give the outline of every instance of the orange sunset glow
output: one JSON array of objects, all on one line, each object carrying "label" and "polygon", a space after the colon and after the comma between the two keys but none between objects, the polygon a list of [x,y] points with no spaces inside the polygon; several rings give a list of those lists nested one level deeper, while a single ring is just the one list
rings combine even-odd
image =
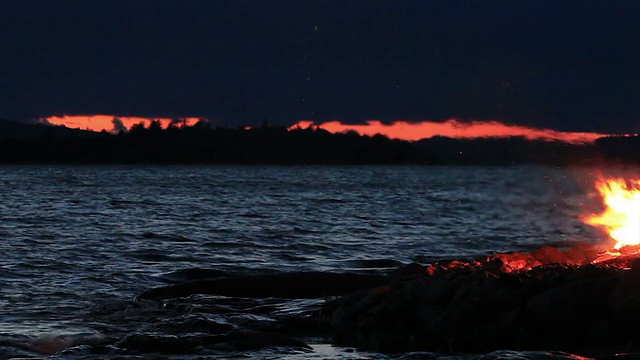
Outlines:
[{"label": "orange sunset glow", "polygon": [[[453,119],[442,122],[427,121],[415,122],[397,121],[387,124],[377,120],[370,120],[365,124],[344,124],[339,121],[330,121],[316,125],[314,121],[302,120],[290,127],[289,130],[300,128],[316,127],[335,133],[354,131],[362,135],[371,135],[381,134],[394,139],[413,141],[439,136],[462,139],[519,136],[532,140],[555,140],[575,144],[592,142],[605,134],[586,132],[565,132],[548,129],[542,129],[523,126],[503,124],[497,121],[480,121],[464,122]],[[164,128],[174,120],[170,118],[151,118],[105,115],[66,115],[49,117],[40,120],[51,124],[87,130],[117,132],[123,127],[128,129],[135,124],[142,123],[148,126],[152,121],[159,120]],[[200,118],[191,117],[182,119],[184,124],[190,126],[198,122]]]},{"label": "orange sunset glow", "polygon": [[[97,131],[99,132],[105,130],[111,132],[119,132],[118,124],[118,120],[120,124],[128,129],[132,126],[139,123],[144,123],[147,127],[153,120],[159,120],[164,128],[174,120],[167,118],[153,118],[131,117],[124,117],[109,115],[67,115],[63,116],[57,116],[44,118],[41,122],[46,122],[51,124],[86,130]],[[182,118],[185,125],[193,125],[199,121],[199,118],[192,117],[190,118]]]},{"label": "orange sunset glow", "polygon": [[423,121],[414,123],[403,121],[396,121],[390,124],[386,124],[376,120],[370,120],[365,124],[344,124],[338,121],[331,121],[317,125],[312,121],[304,120],[299,122],[289,129],[310,127],[315,126],[333,133],[339,133],[353,130],[362,135],[372,135],[381,134],[394,139],[399,139],[412,141],[439,136],[470,139],[477,138],[500,137],[520,136],[532,140],[536,139],[552,141],[556,140],[574,144],[589,143],[605,135],[597,133],[581,132],[564,132],[547,129],[540,129],[522,126],[504,124],[497,121],[480,121],[464,122],[453,119],[442,122]]}]

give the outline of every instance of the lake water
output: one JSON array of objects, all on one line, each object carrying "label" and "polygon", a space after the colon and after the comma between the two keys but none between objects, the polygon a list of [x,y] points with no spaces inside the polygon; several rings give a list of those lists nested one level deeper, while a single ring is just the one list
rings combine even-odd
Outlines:
[{"label": "lake water", "polygon": [[[190,268],[208,268],[234,273],[257,273],[305,270],[340,271],[380,271],[411,262],[427,263],[444,258],[467,258],[499,252],[526,251],[543,246],[598,241],[604,234],[582,223],[579,216],[601,209],[593,184],[597,171],[587,168],[554,169],[543,167],[241,167],[140,167],[0,166],[0,336],[12,339],[56,334],[107,332],[123,320],[97,316],[101,309],[122,306],[145,290],[164,284],[166,274]],[[307,339],[313,350],[268,349],[217,354],[237,358],[380,358],[381,354],[372,354],[334,347],[323,340]],[[86,347],[64,352],[62,358],[94,358]],[[314,304],[287,303],[287,311]],[[171,355],[176,359],[189,356]]]}]

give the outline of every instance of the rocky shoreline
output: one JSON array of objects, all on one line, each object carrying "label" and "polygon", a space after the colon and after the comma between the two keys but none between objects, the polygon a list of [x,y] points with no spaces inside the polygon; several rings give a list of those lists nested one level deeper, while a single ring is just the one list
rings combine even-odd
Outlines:
[{"label": "rocky shoreline", "polygon": [[530,270],[506,272],[500,260],[495,260],[480,267],[469,264],[458,264],[448,269],[429,273],[430,268],[416,265],[403,269],[408,275],[393,278],[384,286],[351,294],[325,304],[325,312],[332,325],[335,344],[382,352],[431,351],[449,353],[472,352],[487,352],[501,349],[522,350],[558,350],[583,354],[593,354],[602,351],[637,351],[640,345],[635,330],[640,319],[640,260],[613,260],[595,265],[566,265],[552,264],[536,267]]},{"label": "rocky shoreline", "polygon": [[139,298],[178,297],[190,296],[195,293],[216,294],[257,298],[271,297],[290,298],[326,298],[319,309],[300,314],[295,322],[290,318],[285,322],[298,324],[296,330],[286,331],[287,325],[280,319],[279,332],[295,337],[303,334],[314,335],[312,329],[324,329],[324,333],[315,335],[328,337],[334,344],[385,353],[399,353],[417,351],[448,353],[488,352],[498,350],[555,350],[586,354],[627,351],[631,352],[640,349],[634,329],[640,318],[640,261],[633,256],[611,256],[590,245],[579,245],[563,251],[553,247],[544,247],[530,253],[498,254],[484,259],[443,261],[427,266],[416,264],[406,265],[385,275],[321,273],[317,272],[244,276],[198,280],[157,289],[142,294]]},{"label": "rocky shoreline", "polygon": [[443,261],[430,265],[408,264],[386,274],[307,272],[233,275],[206,269],[188,269],[166,275],[168,284],[142,293],[133,300],[101,305],[92,310],[85,319],[99,335],[45,339],[0,339],[0,347],[21,349],[30,352],[111,356],[155,354],[196,354],[207,355],[279,347],[311,352],[309,344],[327,343],[387,354],[399,354],[423,351],[439,354],[488,353],[500,350],[535,351],[560,351],[587,356],[606,357],[621,353],[632,354],[640,351],[636,331],[640,318],[640,260],[633,256],[604,256],[588,246],[578,246],[566,251],[546,247],[530,253],[500,254],[482,259],[466,261]]}]

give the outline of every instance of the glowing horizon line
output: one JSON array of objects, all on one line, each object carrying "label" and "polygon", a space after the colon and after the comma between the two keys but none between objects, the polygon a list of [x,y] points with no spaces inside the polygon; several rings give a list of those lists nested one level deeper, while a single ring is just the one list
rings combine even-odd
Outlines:
[{"label": "glowing horizon line", "polygon": [[463,122],[456,119],[450,119],[442,122],[428,121],[417,122],[395,121],[387,125],[378,120],[369,120],[364,124],[344,124],[339,121],[329,121],[316,125],[314,120],[302,120],[287,129],[315,127],[334,133],[342,133],[350,131],[355,131],[361,135],[373,136],[379,134],[395,139],[414,141],[440,136],[461,139],[521,137],[531,140],[560,141],[575,144],[591,143],[597,139],[609,135],[600,133],[586,132],[566,132],[543,128],[537,128],[518,125],[510,125],[494,120]]},{"label": "glowing horizon line", "polygon": [[[371,136],[379,134],[395,139],[414,141],[440,136],[461,139],[489,138],[518,136],[531,140],[561,141],[573,144],[591,143],[598,138],[609,135],[600,133],[586,132],[566,132],[543,128],[537,128],[518,125],[510,125],[494,120],[475,121],[465,122],[455,119],[451,119],[441,122],[432,121],[410,122],[400,120],[387,124],[377,120],[369,120],[363,124],[345,124],[338,120],[324,122],[319,124],[312,120],[301,120],[287,129],[291,130],[299,128],[317,127],[333,133],[341,133],[355,130],[358,134]],[[130,129],[133,125],[141,123],[148,127],[152,121],[158,120],[165,129],[170,123],[176,123],[173,118],[123,116],[98,114],[96,115],[69,115],[45,117],[40,119],[40,122],[93,131],[108,131],[112,133]],[[182,118],[184,124],[188,126],[196,124],[200,119],[195,117]]]},{"label": "glowing horizon line", "polygon": [[[154,117],[140,117],[124,116],[98,114],[94,115],[69,115],[45,117],[39,119],[39,122],[79,129],[99,132],[104,131],[115,133],[120,131],[122,126],[128,130],[134,125],[141,123],[148,127],[151,122],[158,120],[165,128],[171,123],[175,123],[174,118]],[[179,118],[185,125],[190,126],[198,122],[201,118],[193,117],[186,117],[184,118]]]}]

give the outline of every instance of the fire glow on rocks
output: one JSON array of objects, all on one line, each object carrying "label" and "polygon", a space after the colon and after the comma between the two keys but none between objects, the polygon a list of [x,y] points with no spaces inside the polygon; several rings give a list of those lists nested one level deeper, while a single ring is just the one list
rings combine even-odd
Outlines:
[{"label": "fire glow on rocks", "polygon": [[546,246],[527,253],[496,254],[475,260],[444,260],[428,265],[412,264],[396,270],[388,284],[363,292],[357,292],[326,303],[322,314],[328,314],[335,333],[334,340],[339,345],[386,352],[412,351],[467,352],[484,352],[502,349],[538,350],[551,348],[597,358],[622,353],[637,355],[640,351],[637,333],[630,330],[640,322],[640,189],[640,179],[629,181],[619,178],[601,178],[594,183],[605,208],[602,213],[586,215],[580,219],[586,224],[602,228],[606,233],[596,243],[577,243],[569,248]]},{"label": "fire glow on rocks", "polygon": [[616,241],[614,249],[619,250],[627,246],[636,246],[640,245],[640,180],[625,181],[623,178],[614,178],[610,179],[599,179],[596,183],[596,187],[603,199],[606,208],[603,213],[584,218],[585,222],[591,225],[602,227],[607,231],[612,239]]},{"label": "fire glow on rocks", "polygon": [[527,271],[540,266],[562,265],[567,266],[580,266],[599,263],[622,268],[629,268],[629,262],[640,256],[640,179],[628,181],[621,178],[601,178],[596,181],[595,186],[602,199],[605,209],[602,213],[586,215],[581,218],[586,224],[602,228],[609,235],[607,241],[599,241],[595,244],[582,243],[573,245],[570,249],[563,249],[550,246],[545,246],[529,253],[498,253],[486,258],[468,261],[463,260],[441,261],[427,267],[427,272],[431,275],[456,268],[464,268],[475,269],[499,267],[500,271],[508,273]]}]

